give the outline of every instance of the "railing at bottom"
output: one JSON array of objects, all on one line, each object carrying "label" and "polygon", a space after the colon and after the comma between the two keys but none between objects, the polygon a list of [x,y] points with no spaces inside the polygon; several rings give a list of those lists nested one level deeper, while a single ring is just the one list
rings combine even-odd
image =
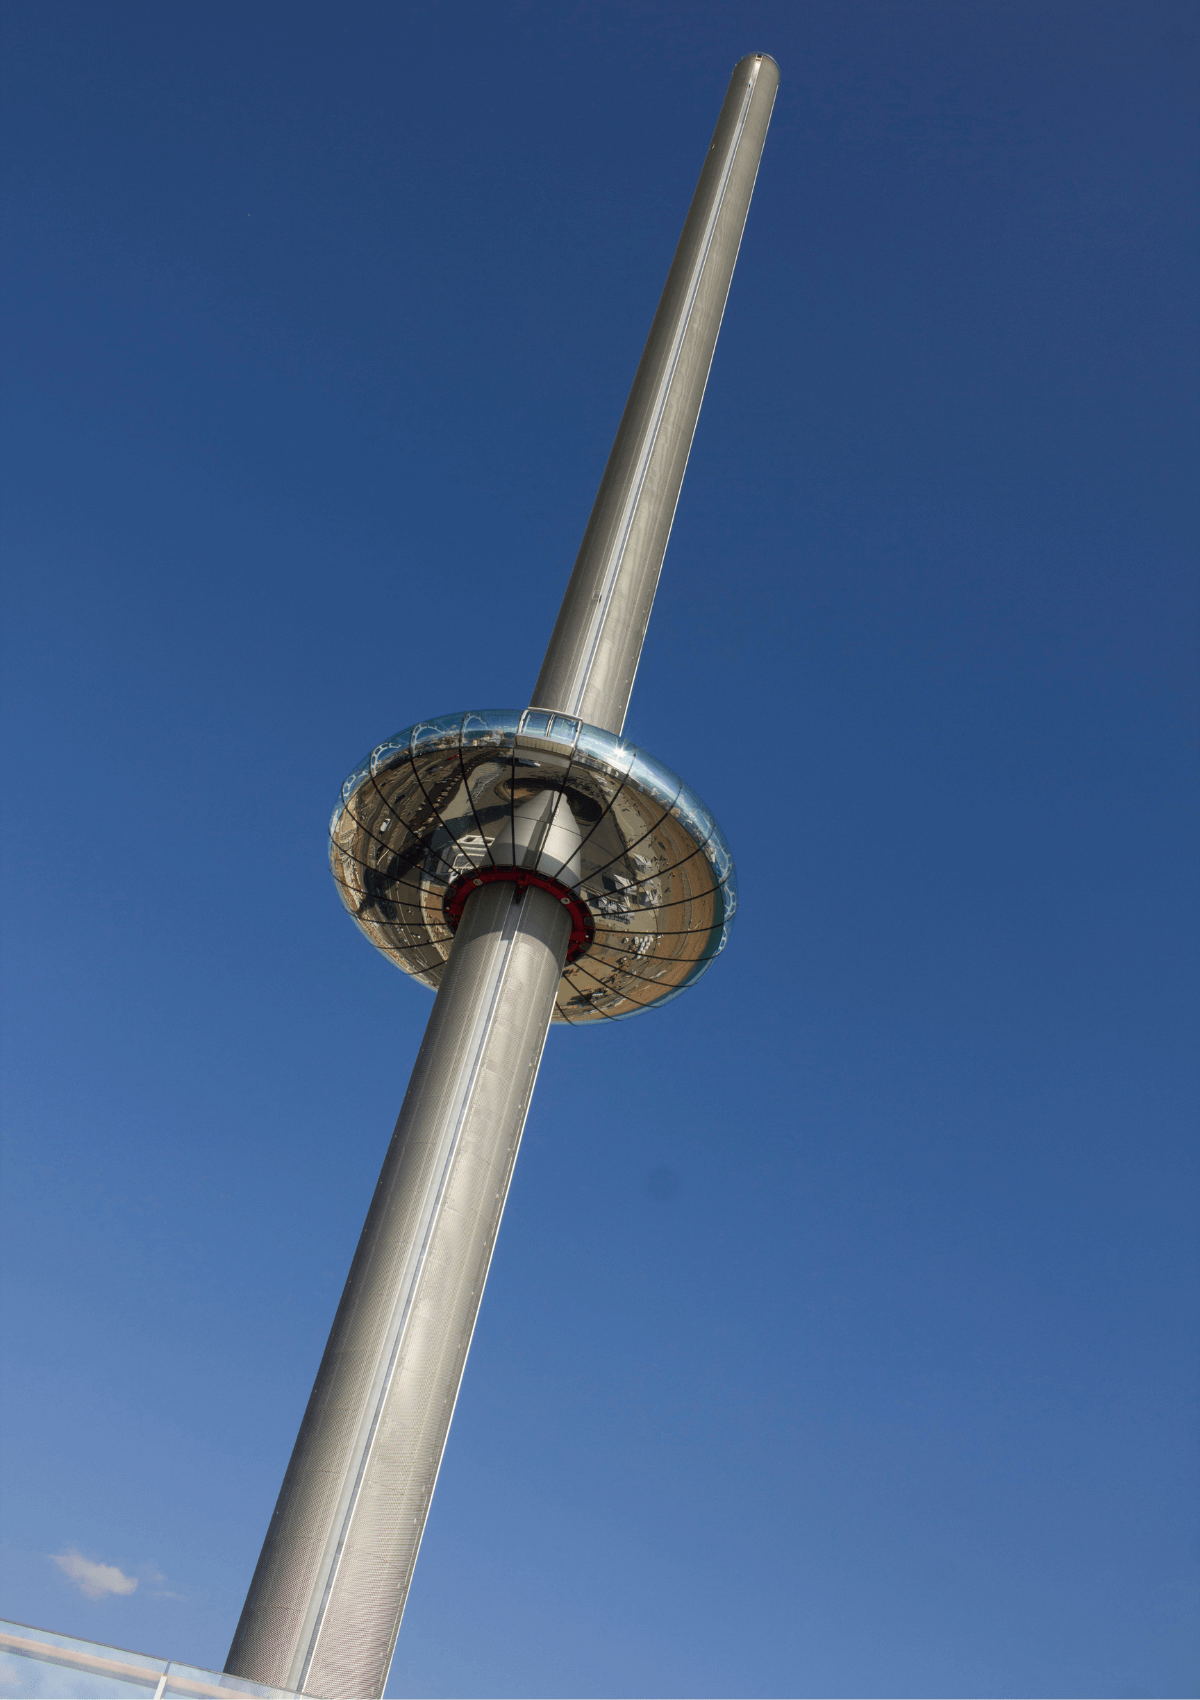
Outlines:
[{"label": "railing at bottom", "polygon": [[212,1671],[0,1620],[0,1700],[127,1700],[235,1700],[239,1697],[257,1697],[261,1700],[298,1700],[293,1692]]}]

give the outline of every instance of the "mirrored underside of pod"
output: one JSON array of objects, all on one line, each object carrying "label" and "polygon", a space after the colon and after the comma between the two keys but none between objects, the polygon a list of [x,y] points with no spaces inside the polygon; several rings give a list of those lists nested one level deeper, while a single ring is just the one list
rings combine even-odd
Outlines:
[{"label": "mirrored underside of pod", "polygon": [[370,941],[404,971],[436,990],[451,948],[453,932],[445,901],[476,873],[516,865],[555,883],[570,900],[584,904],[595,934],[564,970],[553,1019],[573,1024],[622,1018],[663,1003],[694,983],[724,946],[737,904],[733,860],[713,816],[680,778],[628,741],[575,719],[533,710],[468,712],[421,723],[380,744],[348,778],[331,822],[331,868],[344,904]]}]

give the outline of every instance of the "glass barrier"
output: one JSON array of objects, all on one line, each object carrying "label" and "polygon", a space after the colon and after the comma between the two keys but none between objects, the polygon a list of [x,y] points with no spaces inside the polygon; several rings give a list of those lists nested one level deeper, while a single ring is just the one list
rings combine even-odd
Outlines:
[{"label": "glass barrier", "polygon": [[296,1693],[216,1672],[0,1620],[0,1696],[5,1700],[180,1700],[217,1700],[221,1697],[256,1696],[264,1700],[297,1700]]}]

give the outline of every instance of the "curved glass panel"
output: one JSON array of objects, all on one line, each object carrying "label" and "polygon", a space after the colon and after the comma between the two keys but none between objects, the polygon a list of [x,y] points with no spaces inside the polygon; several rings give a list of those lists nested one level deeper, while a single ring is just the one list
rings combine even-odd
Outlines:
[{"label": "curved glass panel", "polygon": [[407,762],[409,754],[410,730],[406,731],[380,744],[372,754],[371,761],[371,771],[373,775],[386,771],[400,762]]},{"label": "curved glass panel", "polygon": [[420,752],[431,748],[457,746],[464,715],[458,714],[440,717],[430,721],[419,723],[412,728],[410,738],[410,752],[414,757]]},{"label": "curved glass panel", "polygon": [[465,747],[486,744],[500,745],[515,738],[520,716],[512,711],[481,711],[470,711],[462,718],[462,740]]},{"label": "curved glass panel", "polygon": [[628,771],[629,780],[661,803],[664,811],[672,808],[683,789],[683,782],[678,775],[644,751],[636,748],[633,760]]},{"label": "curved glass panel", "polygon": [[574,745],[579,734],[580,729],[583,723],[576,718],[556,713],[551,723],[549,735],[556,740]]},{"label": "curved glass panel", "polygon": [[397,966],[436,989],[454,941],[444,902],[458,879],[481,867],[531,867],[578,893],[591,915],[592,941],[564,968],[554,1018],[570,1025],[620,1019],[666,1003],[698,978],[724,946],[736,907],[735,874],[727,843],[703,802],[671,769],[617,735],[547,710],[482,710],[421,722],[384,742],[351,774],[330,824],[330,866],[344,904],[366,937]]},{"label": "curved glass panel", "polygon": [[520,729],[522,735],[532,738],[548,737],[550,724],[553,717],[552,713],[542,710],[528,709],[522,718]]},{"label": "curved glass panel", "polygon": [[357,766],[344,782],[342,788],[342,802],[346,803],[370,776],[371,772],[372,759],[369,755]]},{"label": "curved glass panel", "polygon": [[613,734],[582,723],[575,745],[575,759],[579,762],[590,762],[624,776],[638,751],[636,746]]}]

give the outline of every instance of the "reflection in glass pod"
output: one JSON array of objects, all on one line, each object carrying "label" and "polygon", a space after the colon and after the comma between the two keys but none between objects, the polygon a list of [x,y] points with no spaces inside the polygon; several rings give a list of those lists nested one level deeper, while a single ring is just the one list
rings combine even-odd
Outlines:
[{"label": "reflection in glass pod", "polygon": [[476,711],[420,723],[381,744],[350,776],[331,822],[331,867],[345,906],[371,942],[397,965],[432,988],[440,983],[462,905],[461,891],[478,874],[494,880],[513,868],[553,883],[580,917],[587,937],[564,968],[554,1018],[569,1023],[620,1019],[670,1000],[698,978],[724,946],[737,901],[732,856],[716,822],[696,794],[660,762],[613,734],[544,709],[523,711]]},{"label": "reflection in glass pod", "polygon": [[579,878],[581,831],[568,799],[554,781],[531,784],[518,776],[510,785],[513,808],[488,846],[492,862],[497,867],[510,866],[530,869],[570,887],[577,886]]}]

